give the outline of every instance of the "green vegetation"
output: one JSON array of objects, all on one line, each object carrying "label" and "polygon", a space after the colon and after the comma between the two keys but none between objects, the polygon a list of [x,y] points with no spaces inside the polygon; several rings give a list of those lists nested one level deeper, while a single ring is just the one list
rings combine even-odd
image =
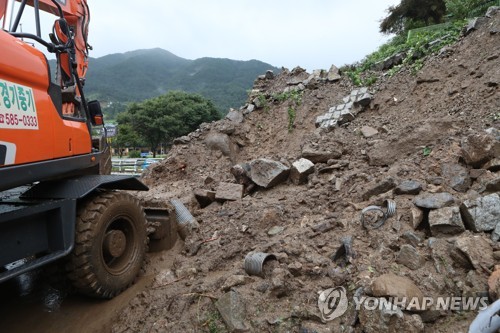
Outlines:
[{"label": "green vegetation", "polygon": [[464,19],[472,17],[479,16],[483,15],[490,6],[500,5],[498,0],[461,0],[446,0],[446,8],[448,13],[452,18],[457,19]]},{"label": "green vegetation", "polygon": [[431,154],[432,150],[432,148],[428,147],[424,147],[423,150],[423,156],[427,157],[428,156]]},{"label": "green vegetation", "polygon": [[134,146],[142,142],[148,145],[153,153],[153,157],[156,157],[156,152],[160,144],[164,144],[169,145],[174,138],[185,135],[193,131],[203,122],[208,122],[220,119],[220,115],[212,102],[198,95],[175,91],[140,103],[133,103],[129,105],[126,111],[118,116],[118,135],[116,140],[117,144],[123,144],[128,143]]},{"label": "green vegetation", "polygon": [[292,90],[285,92],[280,93],[272,96],[272,99],[279,103],[288,102],[287,114],[288,112],[288,126],[287,126],[289,133],[293,130],[296,117],[296,109],[302,104],[302,99],[303,91],[296,89]]},{"label": "green vegetation", "polygon": [[107,120],[116,118],[117,114],[124,111],[129,103],[138,102],[164,94],[170,91],[183,91],[191,93],[196,93],[212,101],[218,110],[224,114],[232,107],[238,107],[245,103],[247,96],[246,91],[251,88],[256,77],[270,69],[277,73],[279,69],[268,64],[256,60],[242,61],[214,58],[203,58],[195,60],[184,59],[162,49],[132,51],[122,54],[115,54],[89,60],[89,68],[86,79],[86,93],[89,98],[101,100],[104,106],[103,110]]}]

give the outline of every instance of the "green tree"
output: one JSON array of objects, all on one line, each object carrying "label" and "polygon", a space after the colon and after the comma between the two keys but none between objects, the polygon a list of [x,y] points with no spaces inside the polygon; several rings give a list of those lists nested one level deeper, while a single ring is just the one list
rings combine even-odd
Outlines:
[{"label": "green tree", "polygon": [[118,116],[118,122],[120,126],[127,125],[150,147],[155,158],[158,147],[163,143],[169,144],[175,138],[179,136],[185,135],[196,129],[201,123],[208,122],[219,119],[220,115],[212,102],[198,95],[177,91],[173,91],[161,96],[147,100],[141,103],[134,103],[130,104],[125,113]]},{"label": "green tree", "polygon": [[383,19],[380,25],[380,31],[384,33],[390,34],[394,33],[399,34],[403,33],[411,29],[432,24],[440,23],[446,12],[445,0],[402,0],[399,5],[389,7],[388,11],[389,15]]}]

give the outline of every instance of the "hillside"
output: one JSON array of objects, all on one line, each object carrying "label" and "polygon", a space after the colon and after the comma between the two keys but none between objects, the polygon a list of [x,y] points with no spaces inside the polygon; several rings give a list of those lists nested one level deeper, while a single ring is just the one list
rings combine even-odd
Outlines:
[{"label": "hillside", "polygon": [[227,59],[205,58],[190,60],[182,58],[162,49],[152,49],[148,50],[140,50],[119,54],[108,55],[100,58],[90,58],[86,87],[88,96],[107,102],[111,101],[124,103],[132,101],[140,101],[163,94],[170,90],[181,90],[193,93],[197,93],[212,100],[221,112],[226,113],[230,107],[235,107],[243,103],[247,97],[247,93],[257,76],[263,74],[268,70],[272,70],[277,73],[278,69],[270,65],[257,60],[239,61]]},{"label": "hillside", "polygon": [[[178,140],[165,160],[152,167],[143,177],[151,190],[141,197],[147,206],[164,205],[172,198],[180,198],[193,214],[199,224],[171,251],[151,255],[146,275],[154,281],[127,305],[115,322],[112,332],[181,332],[466,332],[478,311],[455,309],[368,308],[355,309],[353,296],[414,297],[462,296],[489,297],[488,302],[496,301],[500,292],[500,248],[500,196],[500,130],[499,97],[500,13],[497,9],[490,18],[484,18],[470,34],[426,59],[417,73],[403,69],[392,76],[379,70],[377,84],[368,89],[355,87],[345,75],[331,80],[321,73],[310,74],[299,68],[256,81],[252,96],[242,108],[229,114],[227,119],[209,124]],[[343,286],[350,302],[345,314],[333,320],[325,321],[318,307],[318,293],[323,290]],[[360,220],[364,208],[372,205],[383,206],[394,201],[396,212],[377,228],[369,225],[378,217],[366,215],[368,226]],[[275,260],[268,260],[260,277],[243,268],[245,257],[253,251],[273,254]],[[229,172],[235,164],[242,167]]]}]

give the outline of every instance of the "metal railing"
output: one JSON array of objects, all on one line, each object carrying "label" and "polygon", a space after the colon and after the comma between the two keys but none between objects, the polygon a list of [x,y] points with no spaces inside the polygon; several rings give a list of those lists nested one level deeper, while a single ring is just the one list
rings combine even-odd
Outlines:
[{"label": "metal railing", "polygon": [[149,166],[162,160],[161,158],[127,158],[123,159],[117,158],[112,158],[112,173],[127,174],[133,174],[137,175],[142,173]]}]

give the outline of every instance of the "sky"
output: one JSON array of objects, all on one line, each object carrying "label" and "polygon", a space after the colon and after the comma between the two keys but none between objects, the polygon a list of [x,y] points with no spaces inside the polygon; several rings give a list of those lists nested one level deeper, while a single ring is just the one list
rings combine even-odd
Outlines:
[{"label": "sky", "polygon": [[160,47],[188,60],[206,57],[227,58],[237,60],[257,59],[278,67],[283,66],[290,69],[300,66],[310,71],[317,69],[328,69],[333,63],[338,67],[358,61],[384,43],[389,38],[379,33],[380,20],[387,15],[388,6],[399,4],[399,0],[221,0],[214,1],[200,0],[156,0],[142,1],[122,0],[118,1],[104,0],[88,0],[91,12],[89,43],[93,46],[92,57],[98,57],[113,53],[120,53],[133,50]]},{"label": "sky", "polygon": [[[338,67],[359,61],[391,37],[379,33],[379,24],[390,6],[398,4],[400,0],[221,0],[214,1],[200,0],[151,0],[145,1],[119,0],[87,0],[91,11],[89,43],[94,47],[89,56],[96,57],[140,49],[161,48],[183,58],[192,60],[203,57],[227,58],[237,60],[257,59],[277,67],[293,68],[299,65],[310,72],[315,69],[329,69],[332,64]],[[42,18],[42,33],[52,27],[53,17]],[[28,30],[31,22],[24,22],[24,29]]]}]

